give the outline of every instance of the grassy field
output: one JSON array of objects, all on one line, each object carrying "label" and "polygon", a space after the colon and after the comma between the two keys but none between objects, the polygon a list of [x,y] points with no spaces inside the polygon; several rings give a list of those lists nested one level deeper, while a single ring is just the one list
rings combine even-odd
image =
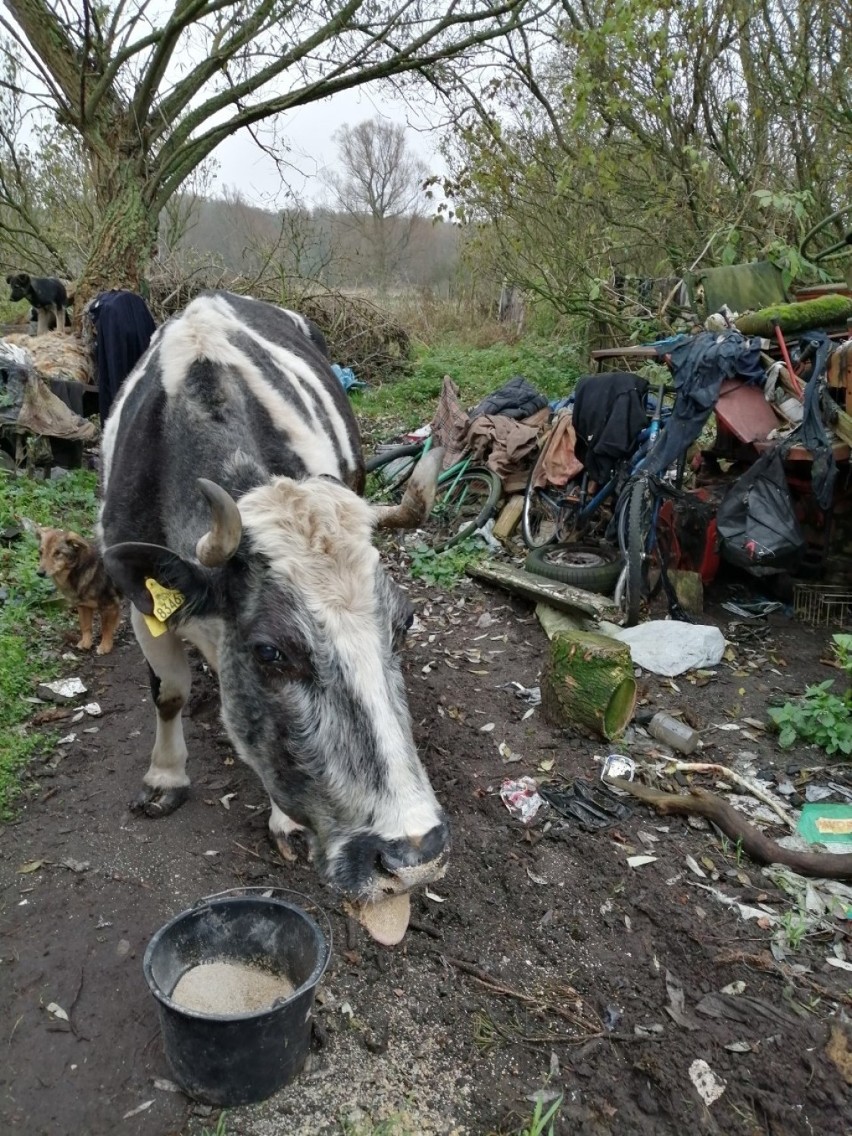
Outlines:
[{"label": "grassy field", "polygon": [[555,341],[524,341],[516,344],[496,344],[482,349],[451,342],[418,350],[410,375],[373,388],[352,392],[352,403],[361,419],[368,442],[379,440],[382,433],[388,436],[402,428],[410,429],[431,421],[441,389],[444,375],[449,375],[459,388],[462,405],[469,408],[513,377],[521,375],[552,400],[569,394],[582,369],[574,349]]},{"label": "grassy field", "polygon": [[[36,684],[58,674],[62,649],[62,630],[70,626],[73,619],[51,582],[36,575],[38,556],[36,538],[26,533],[15,540],[0,540],[0,719],[0,820],[8,818],[28,757],[51,746],[50,736],[25,726],[35,707],[24,699],[33,694]],[[38,524],[72,528],[85,534],[90,533],[96,510],[96,476],[89,471],[76,471],[57,481],[37,481],[0,475],[0,533],[18,524],[22,516]]]}]

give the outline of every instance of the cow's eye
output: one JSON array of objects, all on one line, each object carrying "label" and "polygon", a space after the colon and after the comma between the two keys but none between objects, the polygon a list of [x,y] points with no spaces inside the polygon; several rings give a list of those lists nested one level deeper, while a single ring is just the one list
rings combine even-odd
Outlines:
[{"label": "cow's eye", "polygon": [[269,665],[283,661],[284,657],[282,653],[274,644],[266,643],[261,643],[254,646],[254,655],[261,664]]}]

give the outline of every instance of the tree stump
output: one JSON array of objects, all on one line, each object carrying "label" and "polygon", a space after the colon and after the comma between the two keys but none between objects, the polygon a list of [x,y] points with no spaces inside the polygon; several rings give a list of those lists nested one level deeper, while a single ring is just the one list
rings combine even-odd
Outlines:
[{"label": "tree stump", "polygon": [[702,616],[704,610],[703,585],[700,574],[694,572],[674,570],[669,570],[669,578],[674,588],[677,600],[689,615]]},{"label": "tree stump", "polygon": [[609,740],[621,734],[632,718],[636,699],[636,687],[629,646],[603,635],[587,632],[566,630],[557,632],[551,639],[549,655],[541,681],[542,709],[545,720],[552,725],[562,728],[580,725]]}]

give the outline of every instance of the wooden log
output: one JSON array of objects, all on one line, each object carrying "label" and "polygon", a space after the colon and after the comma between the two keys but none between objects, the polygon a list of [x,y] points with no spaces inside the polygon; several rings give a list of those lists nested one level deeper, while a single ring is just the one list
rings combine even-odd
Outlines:
[{"label": "wooden log", "polygon": [[558,609],[582,613],[597,618],[618,620],[620,613],[609,598],[569,585],[558,583],[507,564],[496,562],[486,562],[469,566],[467,571],[472,577],[505,589],[517,594],[534,603],[542,602]]},{"label": "wooden log", "polygon": [[750,858],[761,864],[781,864],[790,868],[798,875],[815,878],[852,880],[852,854],[804,852],[788,849],[766,836],[721,797],[699,788],[693,788],[685,795],[664,793],[638,783],[618,778],[608,778],[608,782],[648,804],[662,815],[700,815],[713,822],[731,840],[737,842]]},{"label": "wooden log", "polygon": [[494,525],[493,532],[494,537],[504,543],[508,541],[518,526],[523,509],[524,499],[524,494],[514,494],[509,499],[501,511]]},{"label": "wooden log", "polygon": [[588,632],[564,630],[554,634],[550,642],[550,653],[541,679],[542,709],[545,720],[552,725],[562,728],[579,724],[610,740],[622,733],[632,718],[636,699],[636,686],[629,647],[606,636]]},{"label": "wooden log", "polygon": [[675,570],[670,570],[668,574],[675,591],[678,602],[690,615],[699,616],[703,615],[704,605],[703,585],[700,575],[694,572]]},{"label": "wooden log", "polygon": [[547,637],[552,640],[558,633],[566,632],[597,629],[594,622],[586,618],[559,611],[543,603],[538,603],[535,609],[535,613]]}]

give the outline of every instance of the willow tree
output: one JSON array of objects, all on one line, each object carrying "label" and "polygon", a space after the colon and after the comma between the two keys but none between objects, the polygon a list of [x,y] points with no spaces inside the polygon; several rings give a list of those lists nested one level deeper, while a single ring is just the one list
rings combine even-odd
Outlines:
[{"label": "willow tree", "polygon": [[551,0],[290,0],[175,0],[170,13],[159,0],[6,0],[0,24],[24,66],[18,93],[76,134],[90,175],[97,205],[88,253],[76,293],[82,301],[99,289],[115,286],[137,288],[156,240],[159,213],[188,176],[229,136],[312,102],[369,83],[459,70],[487,50],[489,42],[533,21],[551,5]]}]

